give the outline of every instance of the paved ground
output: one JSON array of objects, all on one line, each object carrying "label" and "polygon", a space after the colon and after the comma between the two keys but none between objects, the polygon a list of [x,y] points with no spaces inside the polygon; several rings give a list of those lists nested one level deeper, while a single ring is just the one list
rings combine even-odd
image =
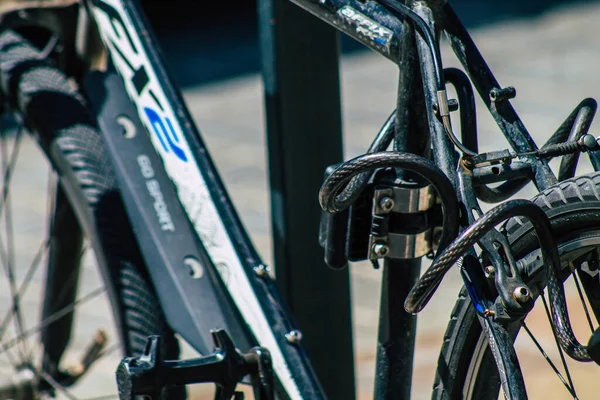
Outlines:
[{"label": "paved ground", "polygon": [[[600,44],[598,24],[600,5],[592,4],[553,10],[533,19],[507,21],[475,29],[472,34],[502,85],[514,85],[519,93],[513,103],[536,140],[540,142],[545,140],[583,97],[600,97],[600,87],[597,72],[600,61]],[[185,96],[224,178],[235,203],[259,250],[267,261],[271,260],[270,223],[269,218],[261,84],[258,76],[250,75],[211,85],[186,89]],[[347,159],[362,153],[393,107],[397,72],[395,66],[371,53],[362,53],[343,58],[342,65],[345,146]],[[358,388],[361,399],[371,399],[380,278],[380,272],[372,270],[368,265],[359,264],[352,267],[352,273]],[[448,275],[436,296],[420,318],[413,394],[415,399],[427,399],[442,337],[460,282],[454,270]],[[45,177],[43,164],[33,164],[28,160],[35,159],[33,145],[25,144],[21,156],[29,162],[14,178],[20,184],[12,206],[23,214],[13,222],[17,234],[16,261],[30,261],[37,245],[33,237],[44,226],[32,220],[43,216]],[[94,330],[101,326],[109,329],[106,302],[90,303],[81,313],[81,324],[90,333],[76,342],[77,347],[85,346]],[[481,150],[506,148],[500,134],[487,114],[480,112]],[[569,398],[565,389],[553,384],[553,380],[532,381],[530,386],[539,389],[531,398]],[[523,343],[523,357],[532,376],[543,375],[544,363],[528,343]],[[113,360],[108,360],[95,367],[106,379],[93,388],[99,393],[112,382]],[[38,292],[40,276],[33,284],[26,301],[28,319],[34,320],[35,312],[30,301]],[[94,289],[99,281],[92,268],[87,268],[84,293]],[[0,303],[6,304],[8,289],[2,276],[0,280]],[[445,49],[443,62],[448,66],[458,64]],[[587,387],[598,392],[597,380],[587,380]],[[580,390],[580,398],[597,398],[592,394]],[[533,193],[530,189],[523,197],[528,197]],[[7,360],[0,358],[0,365]]]}]

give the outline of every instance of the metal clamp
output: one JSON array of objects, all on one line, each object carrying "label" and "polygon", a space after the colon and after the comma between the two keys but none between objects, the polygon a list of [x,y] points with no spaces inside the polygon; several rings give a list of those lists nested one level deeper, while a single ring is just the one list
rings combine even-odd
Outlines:
[{"label": "metal clamp", "polygon": [[426,212],[436,205],[435,191],[431,185],[421,187],[401,186],[394,187],[378,188],[374,191],[373,214],[373,222],[369,242],[368,259],[375,260],[383,258],[404,259],[420,258],[430,253],[433,247],[433,236],[434,228],[426,227],[420,232],[401,232],[389,232],[389,214],[393,213],[404,214],[413,214]]},{"label": "metal clamp", "polygon": [[416,213],[429,210],[435,204],[435,192],[432,185],[428,185],[423,187],[398,187],[382,189],[376,189],[374,195],[374,215],[380,215],[387,214],[391,212],[402,213]]},{"label": "metal clamp", "polygon": [[410,234],[388,233],[387,237],[382,237],[370,236],[369,241],[369,259],[373,260],[387,257],[395,259],[411,259],[423,257],[429,253],[432,249],[432,228],[415,234]]}]

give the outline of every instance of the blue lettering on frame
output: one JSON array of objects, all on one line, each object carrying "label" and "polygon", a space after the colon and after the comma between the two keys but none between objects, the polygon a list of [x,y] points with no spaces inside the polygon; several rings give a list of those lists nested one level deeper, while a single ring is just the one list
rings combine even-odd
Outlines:
[{"label": "blue lettering on frame", "polygon": [[185,153],[176,143],[179,143],[179,138],[175,131],[171,122],[168,117],[162,118],[154,109],[145,106],[144,110],[154,131],[159,139],[163,148],[167,152],[172,151],[178,158],[185,162],[189,161]]}]

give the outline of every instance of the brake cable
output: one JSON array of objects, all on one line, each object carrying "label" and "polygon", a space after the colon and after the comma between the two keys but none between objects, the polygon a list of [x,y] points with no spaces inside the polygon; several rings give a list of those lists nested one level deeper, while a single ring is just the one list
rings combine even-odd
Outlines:
[{"label": "brake cable", "polygon": [[421,35],[427,44],[430,51],[435,72],[436,77],[437,95],[438,104],[437,105],[437,112],[442,121],[445,132],[453,144],[465,155],[471,157],[476,157],[478,154],[465,147],[452,131],[448,98],[445,86],[445,81],[443,77],[443,71],[441,57],[434,35],[427,23],[420,16],[403,4],[397,3],[392,0],[375,0],[398,16],[406,17],[412,21],[416,29]]}]

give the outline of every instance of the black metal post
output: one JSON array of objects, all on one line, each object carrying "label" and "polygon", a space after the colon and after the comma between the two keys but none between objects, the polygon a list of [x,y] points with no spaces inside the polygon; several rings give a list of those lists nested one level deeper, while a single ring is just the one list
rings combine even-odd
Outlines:
[{"label": "black metal post", "polygon": [[408,293],[415,283],[419,276],[421,260],[389,260],[385,262],[383,276],[377,349],[377,369],[374,400],[410,399],[417,317],[407,313],[404,309],[404,302]]},{"label": "black metal post", "polygon": [[349,277],[348,270],[334,271],[327,268],[323,260],[323,250],[319,247],[317,238],[320,213],[317,196],[326,166],[342,161],[342,141],[339,78],[339,34],[332,28],[288,1],[282,0],[258,0],[259,28],[262,65],[265,88],[274,253],[277,281],[281,293],[291,309],[304,336],[305,345],[314,367],[328,398],[342,400],[355,399],[355,393]]},{"label": "black metal post", "polygon": [[[404,311],[404,300],[419,276],[421,259],[413,260],[386,260],[383,269],[380,314],[377,348],[376,375],[374,394],[374,400],[410,399],[411,388],[417,317]],[[424,100],[420,72],[416,63],[417,56],[412,28],[406,21],[404,27],[406,32],[400,44],[399,77],[394,146],[395,150],[428,156],[430,147],[427,118],[423,108]],[[411,179],[416,177],[398,171],[403,179]]]}]

